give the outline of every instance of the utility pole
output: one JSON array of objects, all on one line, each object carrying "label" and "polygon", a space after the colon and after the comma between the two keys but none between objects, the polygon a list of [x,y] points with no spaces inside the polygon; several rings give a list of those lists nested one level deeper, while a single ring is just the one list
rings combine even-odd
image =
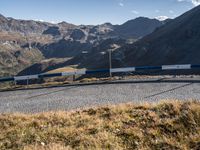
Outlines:
[{"label": "utility pole", "polygon": [[109,69],[110,77],[112,77],[112,71],[111,73],[112,65],[112,49],[110,49],[108,50],[109,54]]},{"label": "utility pole", "polygon": [[[14,68],[14,60],[12,58],[12,66],[13,74],[15,77],[14,71],[15,73]],[[14,81],[15,88],[17,84],[17,83],[14,79],[13,83]]]}]

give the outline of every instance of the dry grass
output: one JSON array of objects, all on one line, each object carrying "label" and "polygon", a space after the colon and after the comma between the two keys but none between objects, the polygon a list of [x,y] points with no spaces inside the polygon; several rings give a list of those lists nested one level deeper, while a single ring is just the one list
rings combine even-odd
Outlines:
[{"label": "dry grass", "polygon": [[[73,76],[67,76],[65,77],[60,77],[48,78],[44,80],[44,83],[38,84],[21,85],[15,85],[14,82],[10,82],[0,83],[0,92],[2,89],[2,91],[18,89],[29,88],[27,89],[42,88],[56,86],[70,85],[74,84],[95,83],[104,82],[108,81],[121,80],[119,77],[107,78],[86,78],[79,80],[73,81]],[[54,73],[56,72],[52,72],[50,73]]]},{"label": "dry grass", "polygon": [[64,68],[60,68],[53,70],[52,70],[46,73],[54,73],[67,72],[71,72],[76,71],[78,70],[72,67],[62,67]]},{"label": "dry grass", "polygon": [[196,150],[200,148],[200,103],[195,101],[191,102],[184,102],[176,101],[169,103],[163,103],[152,105],[148,104],[140,105],[124,104],[126,105],[111,106],[96,108],[91,108],[86,110],[71,112],[66,112],[46,113],[30,115],[14,114],[4,114],[0,115],[0,149],[4,150],[5,149],[44,150],[51,149],[49,150],[92,149],[169,149],[192,149]]}]

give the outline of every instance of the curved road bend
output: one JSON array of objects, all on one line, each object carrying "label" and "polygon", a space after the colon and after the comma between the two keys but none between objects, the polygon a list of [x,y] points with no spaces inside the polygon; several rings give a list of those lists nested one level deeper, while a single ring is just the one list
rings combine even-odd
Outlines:
[{"label": "curved road bend", "polygon": [[200,100],[200,78],[194,78],[190,79],[186,79],[175,79],[171,80],[167,79],[153,79],[140,80],[122,81],[106,84],[79,85],[60,87],[26,90],[8,91],[4,92],[0,92],[0,113],[22,112],[23,113],[33,113],[49,111],[64,110],[69,110],[102,105],[132,102],[136,103],[141,102],[156,102],[163,99],[177,99],[184,100],[193,99]]}]

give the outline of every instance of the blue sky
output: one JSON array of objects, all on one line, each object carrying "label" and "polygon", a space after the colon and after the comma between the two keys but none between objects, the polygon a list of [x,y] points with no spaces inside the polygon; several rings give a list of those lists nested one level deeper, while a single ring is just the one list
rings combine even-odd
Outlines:
[{"label": "blue sky", "polygon": [[160,16],[166,16],[172,18],[176,17],[187,11],[200,4],[200,0],[0,0],[0,13],[5,16],[14,18],[19,19],[24,19],[41,20],[51,22],[58,22],[65,21],[71,23],[78,24],[93,24],[93,25],[105,23],[106,22],[110,22],[114,24],[122,24],[128,20],[133,19],[137,17],[142,16],[153,18]]}]

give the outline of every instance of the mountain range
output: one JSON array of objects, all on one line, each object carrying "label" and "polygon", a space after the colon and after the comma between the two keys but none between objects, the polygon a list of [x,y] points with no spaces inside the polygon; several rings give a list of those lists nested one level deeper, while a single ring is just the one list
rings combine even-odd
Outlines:
[{"label": "mountain range", "polygon": [[[113,67],[120,67],[143,66],[158,66],[162,65],[185,64],[200,64],[200,30],[200,5],[172,20],[168,20],[161,26],[155,29],[152,33],[148,34],[142,38],[141,38],[133,43],[127,43],[121,46],[116,49],[114,47],[112,54],[112,59]],[[83,60],[79,66],[81,68],[87,66],[87,68],[95,69],[96,68],[109,68],[108,55],[101,56],[97,53],[93,53],[85,60],[80,57],[75,57],[69,61],[69,65],[79,60]],[[190,73],[199,74],[200,72],[199,70],[192,70],[184,71],[179,72],[185,74]],[[95,62],[93,64],[88,62]],[[171,73],[170,71],[166,73]]]},{"label": "mountain range", "polygon": [[[141,17],[128,21],[121,25],[114,25],[107,23],[100,25],[75,25],[64,22],[54,24],[29,20],[19,20],[5,17],[0,15],[0,76],[15,75],[21,75],[34,74],[46,72],[56,69],[70,66],[81,69],[82,68],[92,69],[107,68],[109,67],[108,51],[112,49],[112,61],[113,67],[119,67],[142,66],[170,64],[200,64],[200,53],[199,49],[200,45],[200,6],[198,6],[193,9],[172,20],[170,19],[163,21]],[[198,70],[196,73],[200,73]]]},{"label": "mountain range", "polygon": [[[170,21],[171,20],[162,21],[141,17],[128,21],[121,25],[112,25],[111,23],[107,23],[99,25],[76,25],[64,22],[54,24],[30,20],[20,20],[0,15],[0,76],[6,76],[19,74],[23,75],[28,74],[34,74],[43,72],[68,65],[75,65],[80,68],[81,66],[87,68],[86,64],[94,66],[98,66],[107,67],[101,65],[102,54],[114,46],[117,49],[128,44],[133,43],[151,33],[158,28]],[[84,61],[91,59],[95,59],[95,62],[90,63]],[[87,52],[88,59],[86,59],[82,52]]]}]

